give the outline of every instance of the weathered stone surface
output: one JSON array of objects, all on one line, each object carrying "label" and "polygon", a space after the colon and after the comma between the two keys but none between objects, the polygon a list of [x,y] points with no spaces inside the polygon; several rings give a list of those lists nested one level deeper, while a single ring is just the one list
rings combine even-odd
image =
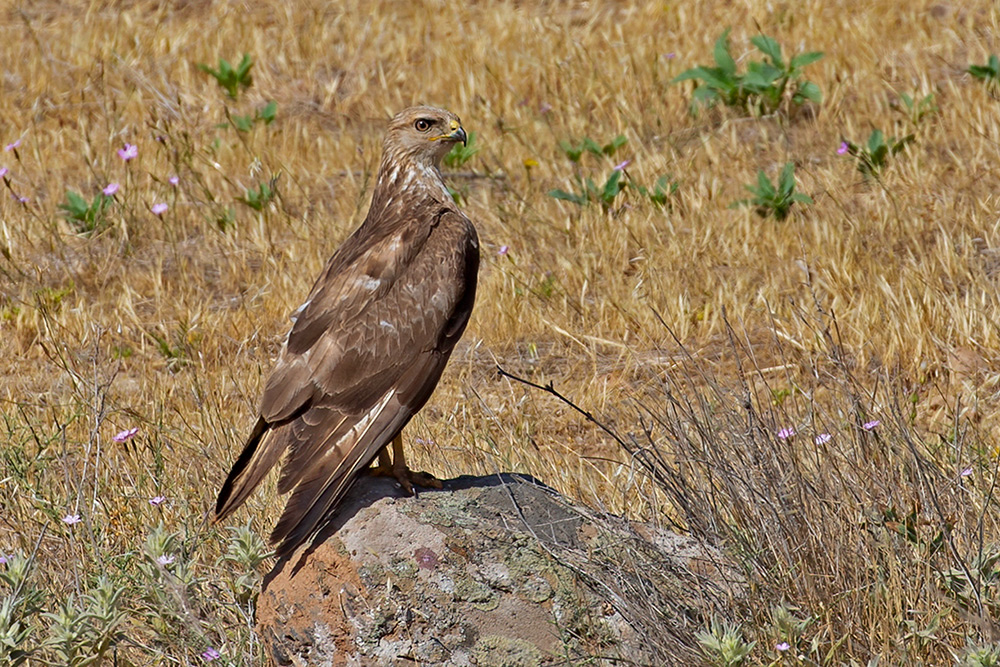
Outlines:
[{"label": "weathered stone surface", "polygon": [[415,497],[402,497],[394,482],[383,478],[361,478],[331,525],[311,544],[278,564],[266,579],[258,604],[257,628],[275,665],[433,665],[493,667],[580,664],[690,665],[698,662],[693,636],[711,614],[727,618],[739,591],[734,573],[717,553],[689,539],[646,526],[639,526],[576,506],[537,482],[514,475],[450,479],[442,491],[424,491]]}]

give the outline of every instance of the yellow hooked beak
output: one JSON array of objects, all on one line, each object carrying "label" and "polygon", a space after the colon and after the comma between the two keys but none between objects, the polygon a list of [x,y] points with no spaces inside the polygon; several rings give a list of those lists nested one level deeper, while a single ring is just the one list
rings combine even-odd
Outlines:
[{"label": "yellow hooked beak", "polygon": [[451,132],[434,138],[436,140],[460,142],[467,146],[467,135],[464,129],[457,120],[452,120],[450,124]]}]

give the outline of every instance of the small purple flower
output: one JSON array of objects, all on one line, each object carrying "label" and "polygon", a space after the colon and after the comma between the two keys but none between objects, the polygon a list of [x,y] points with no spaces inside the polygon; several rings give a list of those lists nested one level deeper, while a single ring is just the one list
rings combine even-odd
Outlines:
[{"label": "small purple flower", "polygon": [[796,435],[794,428],[788,427],[780,430],[777,434],[777,438],[784,440],[788,439]]},{"label": "small purple flower", "polygon": [[0,167],[0,178],[2,178],[6,176],[9,172],[8,168],[4,167]]},{"label": "small purple flower", "polygon": [[6,145],[4,149],[6,153],[7,152],[13,151],[21,145],[21,140],[19,139],[11,143]]},{"label": "small purple flower", "polygon": [[815,441],[815,445],[822,445],[828,443],[832,439],[832,435],[828,433],[824,433],[816,436]]},{"label": "small purple flower", "polygon": [[161,215],[168,210],[168,204],[161,202],[162,203],[157,203],[152,206],[151,209],[152,212],[157,215]]},{"label": "small purple flower", "polygon": [[4,554],[0,553],[0,565],[3,565],[8,563],[8,559]]},{"label": "small purple flower", "polygon": [[21,196],[14,194],[12,194],[12,198],[16,201],[23,204],[28,202],[29,198],[25,196]]},{"label": "small purple flower", "polygon": [[112,182],[107,185],[102,191],[104,195],[109,197],[114,195],[118,191],[120,187],[118,183]]},{"label": "small purple flower", "polygon": [[972,475],[974,470],[970,467],[967,468],[963,469],[960,474],[961,477],[967,477]]},{"label": "small purple flower", "polygon": [[174,563],[176,557],[165,555],[160,555],[156,560],[158,564],[162,566],[166,566]]},{"label": "small purple flower", "polygon": [[63,517],[62,521],[66,524],[71,526],[81,522],[82,520],[79,514],[68,514]]},{"label": "small purple flower", "polygon": [[543,115],[548,113],[553,109],[552,105],[544,101],[539,108],[539,113]]},{"label": "small purple flower", "polygon": [[507,255],[509,251],[509,247],[506,245],[504,245],[499,248],[497,255],[501,256],[505,256]]},{"label": "small purple flower", "polygon": [[668,60],[676,58],[676,53],[672,52],[669,52],[663,55]]},{"label": "small purple flower", "polygon": [[172,186],[177,187],[179,184],[179,177],[175,175],[169,178],[168,181]]},{"label": "small purple flower", "polygon": [[123,148],[118,150],[117,152],[119,156],[123,161],[127,162],[137,157],[138,153],[137,147],[132,144],[126,143]]},{"label": "small purple flower", "polygon": [[167,500],[165,496],[157,495],[149,500],[149,504],[155,507],[157,507],[164,503]]},{"label": "small purple flower", "polygon": [[847,153],[849,149],[849,145],[846,141],[842,141],[840,145],[837,150],[837,155],[843,155]]},{"label": "small purple flower", "polygon": [[617,165],[613,169],[613,171],[623,171],[632,161],[631,159],[627,159]]},{"label": "small purple flower", "polygon": [[117,443],[121,443],[131,439],[138,433],[139,429],[138,427],[135,427],[122,431],[113,436],[113,441]]},{"label": "small purple flower", "polygon": [[217,659],[221,657],[220,653],[216,649],[212,648],[209,648],[200,654],[203,660],[210,662]]},{"label": "small purple flower", "polygon": [[777,651],[782,652],[788,651],[790,648],[790,646],[788,642],[782,642],[778,644],[775,647]]},{"label": "small purple flower", "polygon": [[872,431],[881,424],[880,420],[873,420],[863,424],[863,429],[867,431]]}]

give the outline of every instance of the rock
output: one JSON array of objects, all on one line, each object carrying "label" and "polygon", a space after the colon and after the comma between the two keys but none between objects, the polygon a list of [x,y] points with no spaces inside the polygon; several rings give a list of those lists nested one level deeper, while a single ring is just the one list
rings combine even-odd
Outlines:
[{"label": "rock", "polygon": [[691,539],[582,508],[532,479],[507,474],[487,477],[463,477],[445,482],[443,491],[421,491],[416,497],[403,497],[394,481],[370,476],[360,479],[329,526],[315,540],[278,564],[266,578],[258,601],[257,629],[275,665],[430,665],[502,667],[578,664],[688,665],[699,661],[694,633],[706,626],[710,617],[729,618],[741,593],[738,578],[719,553]]}]

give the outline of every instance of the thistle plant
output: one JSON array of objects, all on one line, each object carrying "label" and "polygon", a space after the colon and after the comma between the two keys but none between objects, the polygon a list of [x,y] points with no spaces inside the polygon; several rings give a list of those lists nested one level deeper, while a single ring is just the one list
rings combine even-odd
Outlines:
[{"label": "thistle plant", "polygon": [[967,70],[972,76],[983,81],[992,88],[1000,87],[1000,58],[995,54],[991,54],[986,64],[982,65],[971,65]]},{"label": "thistle plant", "polygon": [[744,206],[754,206],[761,217],[773,216],[780,220],[786,219],[794,203],[813,204],[812,198],[804,194],[795,192],[794,163],[788,162],[784,166],[779,176],[777,185],[773,184],[762,169],[758,171],[757,185],[750,184],[744,187],[755,196],[734,202],[731,207]]},{"label": "thistle plant", "polygon": [[248,53],[244,53],[242,59],[236,67],[232,66],[230,62],[222,58],[218,59],[218,68],[214,69],[203,63],[198,64],[199,69],[211,75],[230,98],[236,100],[241,89],[248,89],[252,84],[252,78],[250,71],[254,62]]},{"label": "thistle plant", "polygon": [[842,141],[838,154],[849,154],[857,160],[857,169],[867,178],[877,178],[889,162],[890,158],[894,157],[905,150],[907,146],[915,141],[915,135],[911,133],[901,138],[891,137],[887,139],[882,131],[877,129],[872,131],[865,145],[858,145],[846,140]]},{"label": "thistle plant", "polygon": [[739,626],[713,619],[708,630],[697,633],[696,638],[709,664],[719,667],[738,667],[743,664],[755,646],[757,642],[746,642]]},{"label": "thistle plant", "polygon": [[739,73],[732,53],[729,38],[730,29],[726,29],[716,41],[713,53],[716,66],[699,66],[686,70],[673,79],[672,84],[690,80],[699,82],[694,89],[691,109],[694,114],[699,106],[713,106],[718,103],[756,113],[773,113],[781,107],[789,93],[791,103],[801,105],[808,101],[818,104],[822,101],[821,91],[816,84],[803,78],[802,69],[824,57],[823,52],[807,52],[796,55],[786,62],[777,41],[766,35],[752,37],[751,42],[763,55],[763,60],[749,62],[745,72]]},{"label": "thistle plant", "polygon": [[627,138],[623,135],[619,135],[610,141],[602,145],[589,137],[586,137],[579,142],[571,141],[561,141],[559,145],[567,157],[574,163],[579,163],[584,154],[589,153],[597,157],[611,157],[621,148],[627,144]]},{"label": "thistle plant", "polygon": [[104,228],[106,224],[106,214],[114,198],[106,193],[107,187],[104,192],[97,194],[91,201],[87,201],[83,196],[72,190],[67,190],[65,202],[58,204],[64,216],[71,224],[77,233],[84,236],[90,236]]}]

